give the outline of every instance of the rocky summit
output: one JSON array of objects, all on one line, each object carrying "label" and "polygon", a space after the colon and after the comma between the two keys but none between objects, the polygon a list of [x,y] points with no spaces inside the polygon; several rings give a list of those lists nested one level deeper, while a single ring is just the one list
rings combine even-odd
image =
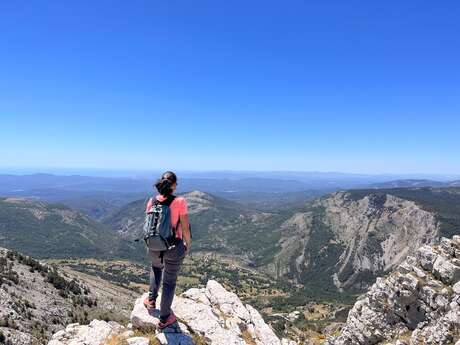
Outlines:
[{"label": "rocky summit", "polygon": [[161,332],[157,331],[159,320],[158,310],[147,310],[143,304],[144,295],[137,299],[131,314],[131,323],[126,327],[114,322],[109,322],[94,320],[88,325],[70,324],[65,329],[54,334],[48,345],[72,345],[76,344],[95,345],[108,344],[106,345],[121,344],[139,345],[158,344],[183,345],[204,344],[221,345],[296,345],[296,343],[287,339],[279,339],[270,327],[263,319],[259,312],[249,305],[244,305],[236,294],[228,291],[216,281],[210,279],[204,289],[193,288],[188,290],[181,295],[175,297],[172,307],[179,321],[176,325],[167,328]]},{"label": "rocky summit", "polygon": [[376,282],[365,295],[358,300],[350,312],[346,323],[339,336],[328,339],[326,345],[358,345],[387,344],[408,345],[429,344],[444,345],[451,344],[460,345],[460,236],[454,236],[452,240],[443,237],[438,245],[434,246],[425,245],[419,248],[413,256],[409,256],[386,278],[378,278]]}]

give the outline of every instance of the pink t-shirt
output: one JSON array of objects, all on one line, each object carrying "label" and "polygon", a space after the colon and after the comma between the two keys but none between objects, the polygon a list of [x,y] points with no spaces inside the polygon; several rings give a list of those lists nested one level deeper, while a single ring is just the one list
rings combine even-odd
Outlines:
[{"label": "pink t-shirt", "polygon": [[[176,197],[173,201],[170,206],[171,218],[171,224],[175,227],[178,223],[180,216],[186,215],[188,214],[187,203],[184,197]],[[180,225],[176,230],[176,238],[182,238],[182,228]],[[157,201],[163,202],[167,198],[160,194],[155,197]],[[153,205],[152,199],[149,200],[147,204],[146,211],[147,213]]]}]

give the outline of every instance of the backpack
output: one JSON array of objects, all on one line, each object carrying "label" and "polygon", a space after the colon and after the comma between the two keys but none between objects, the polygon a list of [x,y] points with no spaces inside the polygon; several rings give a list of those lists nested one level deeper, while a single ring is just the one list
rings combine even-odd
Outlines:
[{"label": "backpack", "polygon": [[173,248],[176,243],[175,230],[178,225],[177,223],[174,227],[171,223],[171,215],[170,206],[176,197],[173,195],[169,195],[165,201],[161,202],[157,200],[153,201],[153,198],[150,198],[147,204],[146,211],[146,215],[144,223],[144,240],[149,250],[156,251],[164,251]]}]

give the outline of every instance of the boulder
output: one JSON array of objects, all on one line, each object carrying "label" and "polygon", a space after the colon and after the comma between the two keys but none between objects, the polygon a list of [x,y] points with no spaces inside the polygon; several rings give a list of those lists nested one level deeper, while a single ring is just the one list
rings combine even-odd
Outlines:
[{"label": "boulder", "polygon": [[451,283],[455,283],[460,280],[460,266],[458,266],[456,260],[450,260],[442,256],[438,256],[436,260],[433,267],[433,274],[438,277],[441,281],[447,284]]},{"label": "boulder", "polygon": [[105,341],[110,335],[122,332],[125,328],[116,322],[107,322],[98,320],[94,320],[88,325],[71,324],[67,326],[65,330],[62,330],[54,334],[48,344],[49,345],[76,345],[80,344],[89,345],[99,345]]},{"label": "boulder", "polygon": [[433,267],[435,261],[437,257],[437,255],[434,251],[432,247],[425,245],[418,249],[417,254],[417,258],[419,261],[420,266],[424,269],[428,271],[431,271]]}]

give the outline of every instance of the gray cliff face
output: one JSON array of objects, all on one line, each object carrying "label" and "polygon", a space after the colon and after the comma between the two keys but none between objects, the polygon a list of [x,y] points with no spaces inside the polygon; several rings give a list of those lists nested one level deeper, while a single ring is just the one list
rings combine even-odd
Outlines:
[{"label": "gray cliff face", "polygon": [[386,278],[378,278],[376,283],[371,287],[367,293],[358,300],[350,312],[346,323],[339,336],[328,338],[326,345],[352,345],[393,344],[402,345],[435,344],[439,345],[460,344],[460,236],[454,236],[452,240],[443,238],[437,246],[422,246],[413,256],[409,256],[397,269]]},{"label": "gray cliff face", "polygon": [[281,250],[276,259],[275,272],[278,276],[289,275],[301,283],[305,280],[314,277],[326,282],[333,283],[338,290],[346,290],[354,288],[361,289],[367,287],[360,285],[362,281],[371,281],[379,274],[392,270],[417,248],[425,244],[436,243],[439,235],[439,226],[435,215],[423,209],[413,202],[390,195],[378,196],[371,194],[355,201],[348,192],[337,192],[325,198],[319,199],[311,204],[306,212],[296,214],[282,225],[283,238],[280,242]]}]

